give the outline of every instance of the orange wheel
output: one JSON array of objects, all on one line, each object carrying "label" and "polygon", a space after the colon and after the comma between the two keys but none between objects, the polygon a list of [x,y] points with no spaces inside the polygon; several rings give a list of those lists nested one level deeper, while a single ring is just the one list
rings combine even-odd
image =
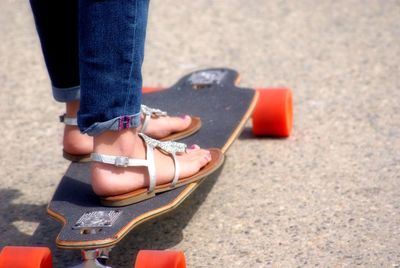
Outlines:
[{"label": "orange wheel", "polygon": [[272,89],[258,89],[259,95],[259,99],[252,116],[253,134],[257,136],[289,137],[292,129],[293,119],[293,113],[292,94],[290,90],[285,88],[276,88]]},{"label": "orange wheel", "polygon": [[138,254],[134,268],[186,268],[186,264],[185,259],[183,252],[177,251],[167,251],[145,250],[141,250]]},{"label": "orange wheel", "polygon": [[52,268],[52,258],[50,249],[43,247],[22,247],[6,246],[0,253],[0,268],[7,268],[11,267],[16,268]]},{"label": "orange wheel", "polygon": [[165,89],[166,88],[158,87],[143,87],[142,89],[142,93],[144,94],[149,93],[161,91]]}]

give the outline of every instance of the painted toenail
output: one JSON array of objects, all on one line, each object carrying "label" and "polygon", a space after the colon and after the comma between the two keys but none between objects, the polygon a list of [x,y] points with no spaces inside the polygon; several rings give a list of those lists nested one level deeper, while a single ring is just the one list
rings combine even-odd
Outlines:
[{"label": "painted toenail", "polygon": [[190,149],[199,149],[200,147],[196,144],[194,144],[190,146]]}]

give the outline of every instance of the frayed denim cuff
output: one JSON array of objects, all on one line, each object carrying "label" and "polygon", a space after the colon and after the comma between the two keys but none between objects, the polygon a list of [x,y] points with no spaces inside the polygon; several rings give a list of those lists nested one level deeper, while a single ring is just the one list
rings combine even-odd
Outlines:
[{"label": "frayed denim cuff", "polygon": [[75,101],[80,99],[80,86],[71,87],[67,88],[58,88],[53,86],[52,89],[53,96],[56,101],[61,102],[66,102]]},{"label": "frayed denim cuff", "polygon": [[120,131],[126,129],[139,127],[141,123],[140,116],[141,116],[141,112],[138,113],[134,115],[122,116],[115,118],[112,119],[105,122],[100,122],[92,124],[91,126],[86,129],[81,132],[87,134],[90,136],[96,136],[100,134],[105,131]]}]

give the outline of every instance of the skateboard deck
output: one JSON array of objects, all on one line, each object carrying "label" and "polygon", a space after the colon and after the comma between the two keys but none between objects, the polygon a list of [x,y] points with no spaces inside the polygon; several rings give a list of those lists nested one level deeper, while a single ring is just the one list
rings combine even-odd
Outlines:
[{"label": "skateboard deck", "polygon": [[[138,225],[148,220],[170,211],[175,208],[193,192],[204,179],[157,195],[153,198],[134,204],[122,207],[106,207],[100,204],[100,200],[93,192],[90,184],[89,163],[71,163],[61,180],[47,208],[48,214],[63,225],[56,239],[56,243],[59,248],[84,250],[110,248],[120,241],[127,234]],[[238,136],[249,118],[257,102],[258,93],[254,90],[236,87],[240,75],[236,71],[229,69],[208,69],[191,73],[180,79],[175,85],[163,90],[143,95],[143,104],[166,111],[172,115],[188,114],[199,116],[202,121],[202,128],[193,135],[181,140],[189,145],[197,144],[204,148],[221,148],[224,153]]]}]

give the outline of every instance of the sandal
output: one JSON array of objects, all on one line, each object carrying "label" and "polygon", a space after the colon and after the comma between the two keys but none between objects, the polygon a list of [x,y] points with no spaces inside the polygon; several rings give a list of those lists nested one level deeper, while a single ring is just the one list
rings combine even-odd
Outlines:
[{"label": "sandal", "polygon": [[[196,132],[201,128],[201,119],[198,117],[191,116],[191,124],[185,129],[179,132],[173,133],[159,140],[162,141],[172,141],[190,136]],[[144,116],[144,121],[140,130],[140,133],[144,133],[151,119],[156,119],[156,118],[168,116],[167,112],[157,109],[151,108],[145,105],[141,105],[141,111]],[[63,156],[64,158],[73,162],[90,162],[90,154],[83,154],[81,155],[71,154],[63,150]],[[73,118],[67,117],[65,114],[60,116],[60,122],[61,122],[67,125],[73,126],[77,126],[77,118]]]},{"label": "sandal", "polygon": [[[159,139],[161,141],[172,141],[184,138],[189,136],[193,134],[199,130],[201,126],[201,121],[199,117],[197,117],[191,116],[191,124],[185,129],[179,132],[173,133],[163,138]],[[148,106],[142,104],[141,107],[141,111],[144,116],[144,121],[140,130],[140,133],[145,133],[145,132],[150,121],[150,119],[155,119],[160,117],[164,117],[168,116],[167,112],[157,109],[148,107]]]},{"label": "sandal", "polygon": [[[224,154],[218,149],[209,149],[212,159],[210,162],[200,169],[200,171],[193,175],[185,178],[179,178],[180,166],[179,162],[176,157],[176,153],[182,153],[186,151],[186,144],[182,143],[168,141],[168,142],[159,141],[151,138],[142,133],[138,135],[144,140],[146,147],[146,159],[133,159],[122,156],[116,156],[93,153],[91,155],[91,160],[102,163],[113,165],[117,167],[130,167],[137,166],[147,167],[149,178],[149,184],[148,188],[138,189],[134,191],[114,196],[101,197],[101,203],[106,206],[124,206],[139,202],[153,197],[158,193],[169,191],[176,188],[199,180],[210,174],[221,166],[224,160]],[[156,148],[170,155],[173,159],[175,167],[174,177],[170,183],[160,185],[156,185],[156,174],[154,156],[154,151]]]}]

